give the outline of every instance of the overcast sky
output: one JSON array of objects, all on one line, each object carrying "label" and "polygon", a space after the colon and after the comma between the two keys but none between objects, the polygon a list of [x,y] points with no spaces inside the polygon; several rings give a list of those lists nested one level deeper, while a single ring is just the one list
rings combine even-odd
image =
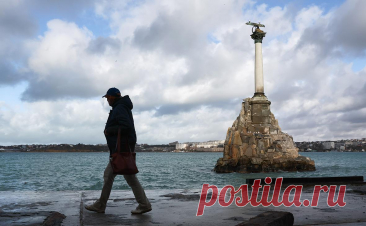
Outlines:
[{"label": "overcast sky", "polygon": [[160,144],[176,141],[180,142],[225,139],[227,129],[239,114],[242,100],[254,95],[254,42],[250,37],[251,27],[245,24],[248,20],[265,24],[264,30],[267,34],[263,41],[264,75],[264,92],[272,103],[271,108],[283,131],[293,136],[295,141],[331,140],[366,137],[366,1],[359,0],[339,1],[292,1],[208,0],[110,1],[92,1],[0,0],[0,145],[34,143],[78,143],[93,144],[106,143],[102,132],[110,109],[105,99],[101,98],[110,87],[118,87],[123,95],[129,95],[135,105],[133,110],[138,143]]}]

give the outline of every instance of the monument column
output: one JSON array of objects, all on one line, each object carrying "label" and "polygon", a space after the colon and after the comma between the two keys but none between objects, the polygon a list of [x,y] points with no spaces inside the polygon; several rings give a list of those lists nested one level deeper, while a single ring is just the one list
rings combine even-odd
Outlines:
[{"label": "monument column", "polygon": [[[254,40],[255,46],[255,93],[258,94],[264,94],[264,86],[263,71],[263,67],[262,46],[262,41],[265,36],[266,33],[259,29],[260,26],[264,28],[264,25],[255,23],[248,22],[247,24],[249,25],[253,25],[251,38]],[[253,31],[254,27],[256,29]]]},{"label": "monument column", "polygon": [[263,72],[263,67],[262,48],[262,43],[260,42],[256,42],[255,45],[255,93],[264,93],[264,89]]},{"label": "monument column", "polygon": [[250,128],[251,132],[259,132],[263,134],[269,134],[269,127],[271,123],[271,117],[270,106],[271,102],[267,98],[264,93],[264,85],[263,68],[262,45],[262,41],[266,34],[266,33],[262,31],[259,27],[264,27],[264,25],[259,23],[253,23],[249,21],[246,25],[252,25],[252,32],[251,37],[254,41],[255,47],[255,91],[254,95],[251,99],[249,104],[251,105],[251,113],[252,127]]}]

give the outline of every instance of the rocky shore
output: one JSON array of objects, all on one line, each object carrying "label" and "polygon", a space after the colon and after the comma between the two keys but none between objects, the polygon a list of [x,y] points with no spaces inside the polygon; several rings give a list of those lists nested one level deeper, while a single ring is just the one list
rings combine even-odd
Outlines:
[{"label": "rocky shore", "polygon": [[229,173],[233,172],[244,173],[249,173],[272,172],[276,172],[281,170],[290,172],[293,171],[300,171],[298,172],[307,171],[315,171],[315,166],[314,161],[307,157],[303,156],[299,156],[295,158],[274,158],[271,156],[262,158],[258,157],[251,157],[243,156],[237,159],[228,159],[220,158],[217,162],[215,167],[215,171],[219,173]]}]

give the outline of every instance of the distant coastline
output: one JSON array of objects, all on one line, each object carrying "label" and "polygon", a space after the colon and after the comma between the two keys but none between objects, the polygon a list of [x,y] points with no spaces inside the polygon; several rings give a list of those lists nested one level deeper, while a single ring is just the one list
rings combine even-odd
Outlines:
[{"label": "distant coastline", "polygon": [[299,149],[299,151],[304,152],[365,152],[366,148],[366,138],[361,138],[363,139],[350,139],[346,140],[326,141],[314,141],[295,142],[296,145]]},{"label": "distant coastline", "polygon": [[[93,145],[89,144],[84,144],[78,143],[80,144],[30,144],[20,145],[0,146],[0,152],[109,152],[108,146],[105,144],[97,144]],[[224,140],[219,141],[195,142],[178,143],[178,141],[167,144],[152,145],[146,144],[135,144],[135,152],[200,152],[223,152],[223,146]]]},{"label": "distant coastline", "polygon": [[[18,150],[0,150],[0,153],[16,153],[20,152],[25,153],[23,152],[30,153],[45,153],[43,152],[52,153],[69,153],[88,152],[101,153],[105,152],[109,152],[109,150],[105,151],[84,150],[41,150],[43,151],[37,150],[32,151]],[[214,151],[210,150],[204,151],[200,150],[194,151],[196,150],[191,150],[189,151],[171,151],[169,152],[178,153],[200,153],[209,152],[214,153],[218,153],[221,151]],[[136,152],[152,152],[167,153],[167,151],[157,150],[152,151],[144,150],[136,150]]]},{"label": "distant coastline", "polygon": [[[109,152],[107,145],[102,144],[94,145],[76,144],[78,145],[66,144],[62,144],[40,145],[20,145],[4,146],[0,146],[0,153],[9,152],[47,152],[54,153],[75,152]],[[223,150],[219,148],[198,148],[186,150],[176,150],[176,144],[158,145],[137,144],[135,147],[135,152],[174,152],[178,153],[185,152],[222,152]]]},{"label": "distant coastline", "polygon": [[[31,151],[21,150],[0,150],[0,153],[16,153],[20,152],[25,153],[23,152],[34,153],[46,152],[51,153],[69,153],[88,152],[101,153],[105,152],[109,152],[109,150],[100,151],[90,150],[35,150]],[[209,150],[205,151],[199,150],[191,150],[189,151],[171,151],[169,152],[178,153],[202,153],[206,152],[215,153],[219,153],[222,151],[215,151]],[[305,151],[299,150],[299,153],[318,152],[323,152],[321,153],[327,152],[331,153],[338,152],[364,152],[366,153],[365,151]],[[167,153],[167,151],[159,150],[149,151],[151,150],[136,150],[136,152],[152,152],[163,153]]]},{"label": "distant coastline", "polygon": [[[154,145],[144,144],[136,144],[135,149],[136,152],[174,152],[178,153],[185,152],[223,152],[224,140],[217,140],[219,141],[196,142],[191,142],[179,143],[177,141],[167,144]],[[0,146],[0,153],[3,152],[110,152],[106,144],[97,144],[93,145],[89,144],[80,144],[40,144]],[[331,141],[313,141],[295,142],[296,145],[300,152],[366,152],[366,138],[361,139],[355,139]]]}]

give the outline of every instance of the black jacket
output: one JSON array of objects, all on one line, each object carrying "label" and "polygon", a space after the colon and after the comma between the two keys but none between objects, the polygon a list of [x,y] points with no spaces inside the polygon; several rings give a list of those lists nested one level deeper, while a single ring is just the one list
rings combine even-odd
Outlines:
[{"label": "black jacket", "polygon": [[108,118],[105,128],[106,134],[107,132],[106,138],[109,149],[111,155],[115,152],[117,140],[118,130],[119,127],[121,130],[121,151],[128,152],[127,141],[129,145],[129,147],[133,152],[136,142],[136,134],[134,124],[133,116],[131,110],[133,109],[133,105],[128,95],[125,96],[120,98],[116,100],[116,101],[113,105]]}]

